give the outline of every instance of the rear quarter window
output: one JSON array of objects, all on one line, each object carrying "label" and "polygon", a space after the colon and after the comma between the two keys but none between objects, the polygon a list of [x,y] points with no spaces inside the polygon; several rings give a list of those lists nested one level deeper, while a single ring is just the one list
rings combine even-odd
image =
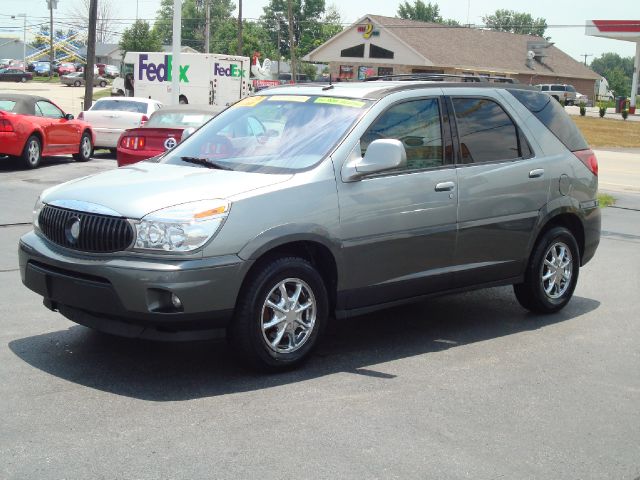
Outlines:
[{"label": "rear quarter window", "polygon": [[566,113],[560,103],[552,99],[548,96],[535,91],[526,90],[508,89],[507,91],[511,94],[530,111],[571,151],[583,150],[589,148],[587,143],[578,128],[573,121]]},{"label": "rear quarter window", "polygon": [[15,101],[7,100],[0,100],[0,110],[9,112],[13,111],[14,107],[15,107],[16,103]]}]

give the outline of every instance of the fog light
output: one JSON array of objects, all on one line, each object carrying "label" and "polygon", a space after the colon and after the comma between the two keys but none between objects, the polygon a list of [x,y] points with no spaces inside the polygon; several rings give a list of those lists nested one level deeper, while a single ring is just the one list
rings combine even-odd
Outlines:
[{"label": "fog light", "polygon": [[171,296],[171,302],[173,306],[177,309],[181,309],[182,307],[182,302],[178,296],[174,293],[172,293]]}]

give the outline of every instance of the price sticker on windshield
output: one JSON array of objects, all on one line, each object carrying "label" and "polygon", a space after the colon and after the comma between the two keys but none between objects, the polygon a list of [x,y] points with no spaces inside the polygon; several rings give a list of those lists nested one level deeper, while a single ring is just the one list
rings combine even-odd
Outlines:
[{"label": "price sticker on windshield", "polygon": [[306,102],[310,97],[309,96],[287,95],[273,95],[269,97],[269,101],[275,101],[294,102],[298,102],[302,103]]},{"label": "price sticker on windshield", "polygon": [[254,96],[252,97],[247,97],[240,101],[234,104],[234,106],[248,107],[252,107],[258,104],[263,101],[266,97],[262,96]]},{"label": "price sticker on windshield", "polygon": [[355,108],[361,108],[365,106],[367,102],[361,101],[342,98],[326,97],[319,97],[315,99],[314,103],[321,104],[326,104],[343,106]]}]

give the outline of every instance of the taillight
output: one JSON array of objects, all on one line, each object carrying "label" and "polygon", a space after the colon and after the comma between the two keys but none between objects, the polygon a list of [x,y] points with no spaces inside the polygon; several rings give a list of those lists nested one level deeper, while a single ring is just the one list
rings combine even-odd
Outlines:
[{"label": "taillight", "polygon": [[598,176],[598,164],[597,159],[594,152],[590,149],[583,150],[575,151],[573,153],[592,173],[596,176]]},{"label": "taillight", "polygon": [[121,139],[121,147],[134,150],[139,150],[144,149],[146,141],[145,142],[145,137],[130,136],[126,136]]},{"label": "taillight", "polygon": [[0,119],[0,132],[14,132],[14,129],[12,124],[9,120],[5,119]]},{"label": "taillight", "polygon": [[149,117],[147,115],[143,115],[141,119],[140,125],[142,126],[143,125],[149,120]]},{"label": "taillight", "polygon": [[83,112],[80,112],[77,118],[79,120],[83,120],[84,118]]}]

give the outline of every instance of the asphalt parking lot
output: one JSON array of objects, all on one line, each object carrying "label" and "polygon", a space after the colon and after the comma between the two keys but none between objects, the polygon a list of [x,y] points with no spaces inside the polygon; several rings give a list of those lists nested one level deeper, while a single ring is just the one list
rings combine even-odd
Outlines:
[{"label": "asphalt parking lot", "polygon": [[[24,83],[3,82],[0,86],[0,91],[9,91],[15,93],[21,93],[42,96],[49,99],[58,105],[66,113],[71,113],[76,116],[84,109],[84,96],[85,88],[62,85],[56,81],[49,83],[45,83],[32,81]],[[110,85],[104,88],[94,87],[94,93],[106,90],[110,90]]]},{"label": "asphalt parking lot", "polygon": [[33,203],[41,190],[62,181],[115,168],[115,160],[104,154],[83,165],[65,157],[46,159],[39,170],[17,170],[0,160],[0,280],[0,479],[129,479],[270,478],[604,479],[637,479],[640,475],[640,308],[637,298],[640,282],[640,189],[631,175],[616,189],[617,157],[599,153],[602,174],[619,200],[618,207],[604,210],[601,245],[594,259],[582,270],[573,301],[561,313],[544,317],[524,312],[507,287],[454,295],[332,324],[319,348],[303,369],[278,375],[256,375],[237,366],[224,342],[170,344],[125,340],[95,333],[43,308],[39,297],[22,286],[17,268],[17,241],[28,230]]}]

